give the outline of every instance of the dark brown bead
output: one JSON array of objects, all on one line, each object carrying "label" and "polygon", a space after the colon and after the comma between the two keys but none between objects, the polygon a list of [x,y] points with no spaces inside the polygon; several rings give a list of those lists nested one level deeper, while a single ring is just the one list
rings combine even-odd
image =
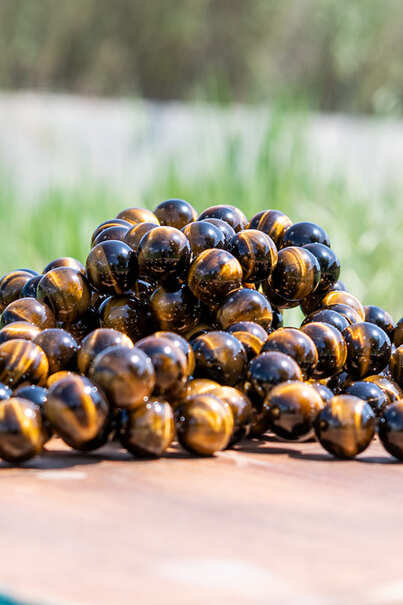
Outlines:
[{"label": "dark brown bead", "polygon": [[136,347],[142,350],[151,360],[155,370],[155,379],[154,395],[164,397],[169,401],[175,401],[182,398],[186,391],[186,386],[188,378],[188,362],[186,356],[175,343],[168,339],[153,335],[143,339],[136,343]]},{"label": "dark brown bead", "polygon": [[272,304],[272,308],[273,316],[271,328],[274,330],[279,329],[277,328],[283,327],[283,316],[280,310],[274,306],[274,308]]},{"label": "dark brown bead", "polygon": [[42,277],[42,274],[33,277],[28,281],[25,284],[21,292],[21,298],[36,298],[37,294],[37,287],[39,282]]},{"label": "dark brown bead", "polygon": [[241,321],[230,326],[227,331],[233,334],[243,345],[249,362],[253,358],[260,354],[262,348],[267,339],[268,335],[266,331],[258,323],[247,321]]},{"label": "dark brown bead", "polygon": [[101,391],[87,378],[76,374],[72,374],[54,383],[50,388],[45,406],[45,414],[57,434],[72,448],[83,451],[90,451],[102,446],[107,441],[110,422],[110,411],[108,403]]},{"label": "dark brown bead", "polygon": [[253,439],[258,439],[262,437],[268,430],[268,421],[267,417],[262,410],[258,410],[252,407],[252,417],[250,427],[249,426],[248,438]]},{"label": "dark brown bead", "polygon": [[154,213],[162,226],[169,226],[177,229],[181,229],[197,219],[197,212],[189,202],[181,199],[170,199],[160,203],[155,209]]},{"label": "dark brown bead", "polygon": [[153,293],[150,299],[150,306],[156,326],[160,329],[166,331],[175,331],[180,334],[184,334],[197,325],[200,317],[200,306],[198,301],[187,286],[180,286],[178,289],[172,290],[160,286]]},{"label": "dark brown bead", "polygon": [[91,365],[99,353],[100,353],[112,346],[124,346],[129,348],[133,348],[133,343],[127,335],[114,329],[103,328],[99,328],[87,335],[82,342],[77,357],[77,365],[78,369],[81,374],[87,375]]},{"label": "dark brown bead", "polygon": [[362,322],[350,326],[344,330],[343,334],[347,347],[347,354],[346,367],[351,376],[361,378],[381,372],[386,367],[390,360],[391,352],[391,345],[390,340],[386,333],[376,325],[368,322]]},{"label": "dark brown bead", "polygon": [[345,363],[347,356],[347,347],[344,339],[341,333],[335,328],[329,324],[317,322],[312,322],[302,327],[301,331],[308,335],[315,343],[318,354],[318,362],[313,372],[312,376],[316,378],[328,378],[341,371]]},{"label": "dark brown bead", "polygon": [[184,353],[187,361],[187,374],[189,377],[192,376],[195,368],[195,359],[193,350],[191,346],[187,340],[180,335],[174,332],[164,331],[159,331],[154,333],[155,337],[159,338],[161,337],[167,339]]},{"label": "dark brown bead", "polygon": [[122,225],[117,226],[112,226],[102,230],[97,236],[94,241],[92,247],[95,247],[96,245],[105,241],[115,240],[120,241],[125,241],[125,237],[129,229]]},{"label": "dark brown bead", "polygon": [[267,419],[270,430],[283,439],[291,441],[297,441],[309,439],[313,434],[313,421],[324,405],[323,401],[319,393],[309,383],[297,381],[295,382],[289,382],[277,385],[270,391],[265,400],[263,406],[263,412]]},{"label": "dark brown bead", "polygon": [[361,323],[362,319],[360,314],[354,309],[348,305],[339,303],[337,304],[329,305],[326,309],[337,312],[341,315],[347,320],[350,325],[353,324]]},{"label": "dark brown bead", "polygon": [[322,382],[312,381],[310,383],[314,389],[318,392],[321,397],[323,402],[325,403],[329,401],[334,395],[333,391],[327,386],[321,383]]},{"label": "dark brown bead", "polygon": [[3,327],[11,323],[20,322],[27,322],[37,326],[38,328],[43,329],[55,327],[56,323],[54,314],[48,305],[32,298],[21,298],[9,304],[2,313],[1,320],[1,324]]},{"label": "dark brown bead", "polygon": [[325,295],[325,293],[317,289],[308,296],[301,301],[300,302],[300,306],[303,313],[307,316],[318,310],[322,308],[322,301]]},{"label": "dark brown bead", "polygon": [[222,220],[226,222],[237,232],[238,232],[246,228],[248,222],[243,212],[239,209],[234,206],[228,205],[216,205],[208,208],[201,213],[198,218],[199,221],[210,218],[216,218]]},{"label": "dark brown bead", "polygon": [[75,270],[81,273],[85,274],[85,268],[83,264],[75,258],[69,257],[60,257],[47,264],[42,273],[45,274],[50,271],[56,268],[63,267],[67,267]]},{"label": "dark brown bead", "polygon": [[118,297],[110,297],[102,304],[99,310],[101,327],[114,329],[125,334],[135,342],[147,334],[150,330],[149,319],[141,303],[134,298],[129,296],[122,296]]},{"label": "dark brown bead", "polygon": [[36,385],[22,385],[14,391],[14,396],[22,399],[30,401],[36,405],[39,409],[41,414],[43,429],[43,444],[50,440],[53,434],[53,430],[48,420],[47,420],[44,408],[48,393],[47,389]]},{"label": "dark brown bead", "polygon": [[227,447],[233,434],[234,424],[233,415],[229,406],[221,400],[208,393],[195,396],[181,405],[177,410],[175,414],[175,421],[178,440],[183,447],[190,452],[195,454],[208,456]]},{"label": "dark brown bead", "polygon": [[198,377],[211,379],[225,385],[233,386],[242,380],[245,375],[247,363],[247,359],[245,351],[239,340],[231,334],[219,331],[213,331],[197,337],[192,343],[194,353],[196,362],[195,376]]},{"label": "dark brown bead", "polygon": [[365,321],[371,323],[375,324],[384,330],[390,339],[392,339],[396,327],[396,323],[393,320],[392,316],[388,312],[381,308],[373,305],[364,306],[365,317]]},{"label": "dark brown bead", "polygon": [[226,386],[219,386],[207,392],[229,405],[232,412],[234,424],[232,436],[228,445],[229,447],[241,441],[248,434],[250,424],[252,420],[252,406],[251,402],[245,393],[235,388]]},{"label": "dark brown bead", "polygon": [[73,323],[82,317],[89,310],[91,296],[89,284],[85,276],[81,273],[73,269],[66,267],[59,267],[52,270],[45,274],[38,284],[37,291],[37,297],[39,301],[48,305],[53,312],[57,320],[63,322]]},{"label": "dark brown bead", "polygon": [[282,212],[278,210],[266,210],[258,213],[251,219],[248,228],[260,230],[270,236],[274,242],[278,249],[282,242],[283,236],[287,228],[288,228],[293,224],[290,218]]},{"label": "dark brown bead", "polygon": [[45,353],[47,357],[49,365],[49,375],[62,370],[74,370],[76,367],[77,352],[79,348],[78,344],[70,333],[61,329],[47,329],[38,334],[33,342],[40,347]]},{"label": "dark brown bead", "polygon": [[268,278],[271,274],[277,263],[278,256],[276,247],[272,239],[268,235],[261,231],[253,229],[247,229],[236,234],[230,244],[229,251],[237,258],[241,265],[243,272],[243,279],[247,282],[258,282]]},{"label": "dark brown bead", "polygon": [[270,304],[266,297],[258,291],[246,288],[242,288],[231,293],[224,301],[217,311],[217,319],[223,329],[226,329],[234,323],[242,321],[251,321],[260,325],[266,330],[270,329],[272,318],[272,309]]},{"label": "dark brown bead", "polygon": [[116,408],[133,410],[143,404],[153,391],[156,381],[156,377],[152,361],[143,351],[136,347],[130,348],[126,346],[111,346],[98,354],[89,369],[89,377],[105,394],[112,405]]},{"label": "dark brown bead", "polygon": [[344,459],[353,458],[366,449],[372,440],[375,429],[375,415],[368,403],[352,395],[339,395],[332,398],[319,413],[314,423],[315,433],[322,446],[333,456]]},{"label": "dark brown bead", "polygon": [[42,349],[30,341],[24,340],[10,340],[0,344],[0,381],[8,386],[15,388],[23,382],[26,381],[32,384],[45,385],[49,369],[48,361],[45,354]]},{"label": "dark brown bead", "polygon": [[79,345],[85,337],[90,333],[99,327],[99,323],[98,312],[90,308],[86,314],[82,316],[79,320],[73,323],[61,322],[58,325],[59,328],[63,329],[71,334]]},{"label": "dark brown bead", "polygon": [[273,291],[271,278],[269,281],[264,281],[261,285],[263,293],[274,307],[281,310],[295,308],[301,303],[298,300],[292,301],[286,299]]},{"label": "dark brown bead", "polygon": [[134,252],[137,253],[141,239],[149,232],[159,226],[154,223],[145,222],[143,223],[138,223],[132,226],[127,232],[124,238],[125,243],[127,243]]},{"label": "dark brown bead", "polygon": [[207,249],[218,248],[222,249],[226,247],[225,238],[223,232],[217,227],[206,221],[196,221],[185,226],[182,230],[189,241],[191,247],[193,258],[197,257],[202,252]]},{"label": "dark brown bead", "polygon": [[300,330],[293,328],[280,328],[270,334],[262,349],[262,353],[276,351],[286,354],[293,358],[299,366],[305,379],[311,376],[318,362],[318,353],[315,344],[309,336]]},{"label": "dark brown bead", "polygon": [[403,347],[402,345],[393,351],[390,361],[390,368],[393,379],[398,383],[401,388],[403,388]]},{"label": "dark brown bead", "polygon": [[225,250],[211,249],[201,253],[191,265],[188,277],[188,285],[194,295],[208,306],[221,304],[231,292],[240,288],[242,283],[242,269],[237,259],[231,254]]},{"label": "dark brown bead", "polygon": [[360,315],[361,321],[365,321],[365,313],[363,305],[360,302],[355,296],[347,292],[343,291],[330,291],[322,300],[322,305],[325,309],[336,304],[343,304],[348,306],[354,309]]},{"label": "dark brown bead", "polygon": [[231,241],[235,234],[235,230],[231,226],[229,223],[223,220],[215,218],[208,218],[202,220],[204,221],[198,220],[197,222],[209,223],[213,225],[218,228],[224,237],[224,248],[228,248]]},{"label": "dark brown bead", "polygon": [[271,276],[270,281],[271,287],[276,294],[288,300],[295,301],[300,301],[313,292],[319,283],[320,277],[320,268],[319,263],[316,258],[307,250],[303,248],[293,247],[287,247],[279,251],[277,264]]},{"label": "dark brown bead", "polygon": [[41,332],[39,327],[25,321],[18,321],[9,324],[3,327],[0,331],[0,344],[9,340],[17,339],[33,341]]},{"label": "dark brown bead", "polygon": [[379,421],[378,428],[378,435],[386,451],[399,460],[403,460],[403,400],[395,402],[385,409]]},{"label": "dark brown bead", "polygon": [[138,260],[140,275],[154,279],[162,283],[164,283],[184,277],[188,270],[191,259],[191,250],[190,245],[185,235],[176,228],[163,226],[152,230],[145,234],[141,240],[138,250]]},{"label": "dark brown bead", "polygon": [[403,344],[403,318],[401,318],[397,323],[393,335],[393,344],[397,347],[398,347]]},{"label": "dark brown bead", "polygon": [[403,398],[403,391],[396,382],[384,376],[378,375],[374,375],[365,378],[364,381],[366,382],[370,382],[378,386],[384,393],[387,396],[389,403],[392,403],[399,400]]},{"label": "dark brown bead", "polygon": [[120,431],[120,439],[123,446],[131,453],[136,456],[143,457],[160,457],[168,448],[172,442],[175,435],[175,428],[173,411],[169,403],[160,399],[151,399],[134,410],[123,413],[122,421]]},{"label": "dark brown bead", "polygon": [[370,382],[359,381],[351,383],[345,390],[346,394],[355,396],[365,401],[370,405],[376,416],[380,416],[389,403],[388,399],[384,392],[377,385]]},{"label": "dark brown bead", "polygon": [[0,280],[0,313],[12,302],[20,298],[22,294],[22,291],[27,282],[31,280],[33,276],[32,273],[27,270],[17,270],[4,275]]},{"label": "dark brown bead", "polygon": [[119,242],[115,240],[109,240],[96,245],[91,251],[86,262],[87,273],[89,281],[93,288],[103,293],[115,295],[120,295],[129,290],[132,286],[137,276],[137,266],[136,257],[132,249],[124,242]]},{"label": "dark brown bead", "polygon": [[77,375],[73,372],[69,371],[65,371],[63,370],[50,375],[48,377],[46,385],[48,389],[54,385],[54,384],[60,380],[65,378],[68,377],[76,376]]},{"label": "dark brown bead", "polygon": [[354,378],[350,376],[349,371],[343,370],[336,374],[329,379],[328,378],[327,384],[332,391],[333,391],[335,395],[343,393],[347,388],[349,386],[354,382]]},{"label": "dark brown bead", "polygon": [[337,281],[340,274],[340,261],[332,250],[326,245],[322,243],[312,243],[304,246],[304,248],[310,251],[317,259],[319,263],[321,274],[321,278],[317,288],[317,290],[325,293],[332,289],[334,285]]},{"label": "dark brown bead", "polygon": [[149,305],[151,296],[158,286],[159,285],[154,282],[139,278],[135,282],[132,289],[133,295],[147,308]]},{"label": "dark brown bead", "polygon": [[273,387],[283,382],[292,381],[302,381],[303,378],[301,370],[297,363],[289,356],[280,352],[266,352],[253,359],[249,364],[248,373],[247,377],[255,393],[261,398],[265,398],[269,393]]},{"label": "dark brown bead", "polygon": [[283,236],[282,241],[282,247],[295,246],[303,246],[307,244],[319,243],[330,247],[330,241],[327,234],[323,228],[314,223],[308,222],[299,222],[288,227]]},{"label": "dark brown bead", "polygon": [[158,219],[153,212],[147,209],[132,207],[134,208],[128,208],[122,211],[118,214],[116,218],[125,220],[132,224],[144,222],[150,222],[158,225],[160,224]]},{"label": "dark brown bead", "polygon": [[342,333],[351,323],[347,320],[345,316],[331,309],[320,309],[315,311],[307,316],[302,323],[301,327],[308,324],[313,322],[317,322],[326,323],[331,325],[337,329]]},{"label": "dark brown bead", "polygon": [[40,409],[30,401],[18,397],[14,397],[0,402],[0,458],[12,463],[21,463],[32,458],[40,453],[46,439]]},{"label": "dark brown bead", "polygon": [[93,233],[91,239],[91,249],[94,244],[94,242],[97,237],[102,231],[111,227],[119,226],[123,226],[129,229],[132,227],[132,223],[121,219],[111,219],[106,221],[105,221],[98,226]]}]

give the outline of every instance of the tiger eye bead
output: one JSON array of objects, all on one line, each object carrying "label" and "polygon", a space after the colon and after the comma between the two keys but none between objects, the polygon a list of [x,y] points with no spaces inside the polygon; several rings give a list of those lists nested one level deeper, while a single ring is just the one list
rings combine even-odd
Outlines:
[{"label": "tiger eye bead", "polygon": [[192,252],[193,258],[197,257],[200,253],[207,249],[218,248],[222,249],[226,247],[224,234],[219,228],[206,221],[197,221],[186,225],[182,230],[189,242]]},{"label": "tiger eye bead", "polygon": [[378,434],[382,444],[386,451],[398,460],[403,460],[403,400],[399,400],[387,407],[379,420],[378,427]]},{"label": "tiger eye bead", "polygon": [[133,342],[128,336],[123,333],[113,329],[103,328],[98,328],[85,337],[82,342],[77,355],[77,366],[80,373],[84,375],[87,375],[91,365],[99,353],[100,353],[112,346],[124,346],[128,348],[133,348]]},{"label": "tiger eye bead", "polygon": [[122,211],[117,215],[116,219],[121,219],[133,224],[144,222],[154,223],[154,224],[158,225],[160,224],[158,219],[153,212],[147,209],[132,207],[134,208],[128,208]]},{"label": "tiger eye bead", "polygon": [[216,397],[208,393],[204,393],[196,396],[181,405],[176,411],[175,416],[176,431],[179,443],[189,452],[199,455],[209,456],[218,451],[225,449],[228,445],[232,436],[234,427],[234,420],[231,410],[228,405]]},{"label": "tiger eye bead", "polygon": [[169,401],[175,401],[182,398],[186,391],[186,386],[188,378],[188,362],[186,357],[179,347],[170,340],[163,337],[158,337],[153,335],[143,339],[136,343],[136,348],[138,348],[150,358],[155,370],[155,380],[154,395],[164,397]]},{"label": "tiger eye bead", "polygon": [[403,399],[403,391],[396,382],[384,376],[378,375],[375,375],[364,378],[364,382],[368,382],[372,383],[376,385],[381,389],[388,399],[388,403],[392,403],[401,399]]},{"label": "tiger eye bead", "polygon": [[293,301],[300,301],[313,292],[316,288],[320,280],[320,268],[319,263],[315,256],[305,249],[296,247],[287,247],[279,251],[277,264],[271,276],[270,281],[271,286],[274,292],[285,299]]},{"label": "tiger eye bead", "polygon": [[376,325],[385,331],[389,338],[393,340],[393,335],[396,327],[396,323],[393,320],[392,316],[388,312],[381,308],[373,305],[364,306],[365,317],[365,321]]},{"label": "tiger eye bead", "polygon": [[312,243],[304,245],[304,248],[308,250],[316,257],[319,263],[321,273],[321,277],[318,285],[317,290],[325,293],[332,289],[339,277],[340,273],[340,261],[332,250],[326,245],[322,243]]},{"label": "tiger eye bead", "polygon": [[295,246],[304,246],[308,244],[318,243],[330,247],[330,241],[328,236],[324,229],[315,223],[307,222],[299,222],[288,227],[283,236],[282,243],[282,247]]},{"label": "tiger eye bead", "polygon": [[249,439],[260,439],[268,430],[268,421],[266,416],[263,411],[257,409],[253,407],[252,410],[252,416],[251,423],[249,427],[248,435],[247,435]]},{"label": "tiger eye bead", "polygon": [[306,316],[301,326],[302,327],[310,323],[317,322],[330,324],[337,329],[342,333],[350,324],[350,323],[345,316],[331,309],[320,309]]},{"label": "tiger eye bead", "polygon": [[112,226],[105,229],[100,232],[95,239],[92,246],[93,247],[100,243],[111,240],[124,241],[127,233],[128,233],[129,229],[122,225],[117,226]]},{"label": "tiger eye bead", "polygon": [[235,234],[235,230],[231,226],[229,223],[223,220],[215,218],[209,218],[205,219],[196,221],[199,222],[206,223],[216,226],[222,234],[224,238],[224,249],[228,249],[231,241]]},{"label": "tiger eye bead", "polygon": [[317,322],[312,322],[302,327],[301,331],[309,336],[313,341],[316,347],[318,354],[318,362],[312,374],[313,378],[328,378],[341,371],[345,363],[347,356],[347,347],[342,334],[335,328],[329,324]]},{"label": "tiger eye bead", "polygon": [[59,322],[58,327],[70,333],[77,342],[79,344],[81,344],[82,340],[90,333],[99,327],[99,319],[98,312],[90,308],[87,312],[74,323],[63,322]]},{"label": "tiger eye bead", "polygon": [[97,237],[102,231],[107,229],[111,227],[119,226],[123,226],[129,229],[133,226],[130,222],[120,219],[112,219],[105,221],[98,226],[93,233],[91,239],[91,249],[94,244],[94,242]]},{"label": "tiger eye bead", "polygon": [[321,411],[314,422],[315,433],[320,443],[329,453],[338,458],[347,459],[353,458],[365,450],[373,439],[375,428],[375,415],[368,403],[352,395],[340,395],[332,398]]},{"label": "tiger eye bead", "polygon": [[281,309],[279,309],[272,305],[272,309],[273,315],[271,329],[275,330],[283,326],[284,321],[283,320],[283,316],[280,310]]},{"label": "tiger eye bead", "polygon": [[36,275],[26,282],[21,292],[21,298],[36,298],[37,294],[37,287],[42,277],[42,275]]},{"label": "tiger eye bead", "polygon": [[357,397],[365,401],[370,405],[376,416],[380,416],[389,403],[387,396],[384,393],[377,385],[370,382],[358,381],[349,385],[345,390],[345,394],[352,395]]},{"label": "tiger eye bead", "polygon": [[14,391],[14,396],[29,401],[38,406],[41,414],[43,429],[43,445],[52,437],[53,431],[49,422],[46,417],[44,410],[44,406],[47,399],[48,392],[46,388],[40,387],[36,385],[22,385]]},{"label": "tiger eye bead", "polygon": [[167,339],[179,349],[182,351],[186,358],[187,364],[187,375],[192,377],[195,367],[195,359],[192,347],[187,340],[180,335],[174,332],[164,331],[159,331],[154,333],[155,337],[159,338],[161,337]]},{"label": "tiger eye bead", "polygon": [[323,401],[319,393],[308,383],[298,382],[289,382],[277,385],[270,391],[265,400],[263,406],[263,412],[267,419],[268,425],[271,431],[281,438],[290,441],[297,441],[309,439],[313,433],[313,422],[317,415],[324,405]]},{"label": "tiger eye bead", "polygon": [[219,331],[213,331],[197,337],[192,343],[194,353],[196,362],[195,377],[208,378],[224,385],[233,386],[242,380],[246,372],[247,360],[245,351],[239,340],[231,334]]},{"label": "tiger eye bead", "polygon": [[0,383],[0,401],[2,401],[6,399],[9,399],[12,395],[12,390],[7,386],[2,383]]},{"label": "tiger eye bead", "polygon": [[315,344],[309,336],[296,328],[280,328],[268,336],[267,340],[262,349],[262,353],[274,351],[284,353],[294,359],[299,366],[305,379],[311,376],[318,362],[318,353]]},{"label": "tiger eye bead", "polygon": [[175,433],[174,415],[171,407],[169,403],[163,400],[157,399],[151,399],[134,410],[123,413],[120,431],[120,440],[124,448],[135,456],[159,458],[166,451],[174,439]]},{"label": "tiger eye bead", "polygon": [[0,330],[0,344],[9,340],[17,339],[28,340],[33,341],[41,332],[39,327],[24,321],[19,321],[8,324]]},{"label": "tiger eye bead", "polygon": [[266,210],[258,213],[251,219],[248,228],[251,229],[256,229],[265,233],[270,236],[278,249],[280,247],[285,231],[293,224],[290,218],[282,212],[278,210]]},{"label": "tiger eye bead", "polygon": [[228,404],[232,412],[234,425],[232,435],[228,445],[229,447],[241,441],[248,433],[250,424],[252,420],[252,404],[246,394],[235,388],[226,386],[218,386],[218,387],[207,392],[227,404]]},{"label": "tiger eye bead", "polygon": [[169,226],[177,229],[181,229],[190,223],[197,220],[197,212],[189,202],[181,199],[170,199],[160,203],[154,210],[154,214],[158,219],[161,226]]},{"label": "tiger eye bead", "polygon": [[354,378],[350,375],[348,371],[343,370],[333,376],[329,380],[328,378],[327,384],[332,391],[336,394],[334,395],[344,393],[348,387],[354,382]]},{"label": "tiger eye bead", "polygon": [[236,233],[246,228],[248,222],[243,212],[234,206],[228,205],[216,205],[208,208],[201,213],[198,218],[199,221],[210,218],[216,218],[226,222],[234,229]]},{"label": "tiger eye bead", "polygon": [[216,305],[222,303],[231,292],[240,288],[242,283],[242,269],[237,259],[231,254],[225,250],[211,249],[203,252],[195,259],[190,268],[188,279],[188,285],[194,296],[207,305]]},{"label": "tiger eye bead", "polygon": [[72,374],[56,382],[50,387],[45,405],[45,414],[54,429],[64,442],[75,450],[88,451],[101,447],[107,441],[110,419],[110,411],[108,403],[101,391],[89,380],[76,374]]},{"label": "tiger eye bead", "polygon": [[116,408],[132,410],[143,404],[153,391],[156,381],[156,377],[152,361],[143,351],[135,347],[131,348],[124,346],[112,346],[98,354],[89,369],[89,377],[105,394],[112,405]]},{"label": "tiger eye bead", "polygon": [[27,322],[36,326],[40,329],[55,327],[56,323],[54,314],[48,305],[32,298],[21,298],[9,304],[4,310],[1,316],[1,324],[3,327],[9,324],[17,322]]},{"label": "tiger eye bead", "polygon": [[287,309],[298,307],[301,301],[296,300],[294,301],[288,300],[273,291],[272,286],[272,280],[262,282],[261,286],[264,294],[271,304],[273,308],[273,306],[281,311]]},{"label": "tiger eye bead", "polygon": [[302,373],[300,368],[293,358],[283,353],[274,351],[261,354],[252,360],[249,364],[247,377],[255,393],[261,398],[265,398],[269,393],[273,387],[283,382],[294,381],[303,381]]},{"label": "tiger eye bead", "polygon": [[398,347],[403,344],[403,318],[397,322],[396,327],[393,333],[393,344],[397,347]]},{"label": "tiger eye bead", "polygon": [[200,316],[200,307],[199,302],[193,295],[187,286],[181,286],[177,289],[171,290],[161,286],[155,290],[150,298],[150,306],[153,317],[156,324],[161,330],[170,331],[174,330],[180,334],[183,334],[187,332],[198,323]]},{"label": "tiger eye bead", "polygon": [[54,385],[54,384],[60,380],[65,378],[74,376],[77,375],[73,372],[63,370],[50,375],[49,375],[47,380],[46,385],[48,389]]},{"label": "tiger eye bead", "polygon": [[350,326],[344,330],[343,336],[347,346],[347,354],[346,367],[351,376],[361,378],[381,372],[386,367],[390,360],[391,352],[391,345],[390,340],[386,333],[376,325],[366,322],[362,322]]},{"label": "tiger eye bead", "polygon": [[45,439],[44,431],[41,414],[38,406],[27,400],[17,397],[13,397],[0,403],[0,457],[10,463],[21,463],[34,457],[41,452]]},{"label": "tiger eye bead", "polygon": [[86,264],[88,279],[93,288],[105,294],[120,295],[129,290],[133,284],[137,276],[137,266],[136,257],[132,249],[124,242],[113,240],[100,243],[93,247],[87,259]]},{"label": "tiger eye bead", "polygon": [[49,364],[45,354],[42,349],[30,341],[22,340],[10,340],[0,344],[0,381],[10,387],[15,388],[24,381],[26,381],[32,384],[45,385],[48,372]]},{"label": "tiger eye bead", "polygon": [[334,395],[333,391],[327,386],[317,381],[313,381],[309,383],[311,384],[311,385],[319,394],[323,402],[326,403],[331,399]]},{"label": "tiger eye bead", "polygon": [[46,265],[42,273],[45,274],[50,271],[57,268],[62,267],[67,267],[74,270],[79,272],[85,274],[85,268],[83,264],[75,258],[69,257],[62,257],[55,259]]},{"label": "tiger eye bead", "polygon": [[254,322],[242,321],[231,325],[227,330],[227,331],[235,336],[242,344],[247,355],[248,361],[249,361],[254,357],[260,354],[262,348],[268,337],[267,332],[258,324]]},{"label": "tiger eye bead", "polygon": [[347,292],[341,291],[329,291],[322,300],[322,305],[325,309],[336,304],[341,304],[346,305],[352,308],[360,315],[361,321],[365,321],[365,313],[363,305],[360,302],[355,296]]},{"label": "tiger eye bead", "polygon": [[247,229],[236,234],[232,240],[230,245],[229,250],[239,261],[243,271],[243,279],[247,282],[258,282],[268,278],[271,274],[277,263],[278,256],[276,247],[272,239],[266,234],[261,231],[253,229]]},{"label": "tiger eye bead", "polygon": [[78,320],[88,311],[91,297],[90,288],[86,277],[81,273],[69,267],[58,267],[46,273],[39,282],[37,289],[37,297],[39,301],[48,305],[53,312],[58,321],[63,322],[73,323]]},{"label": "tiger eye bead", "polygon": [[124,242],[136,253],[138,252],[139,245],[142,238],[149,232],[157,227],[157,225],[153,223],[146,222],[144,223],[138,223],[132,226],[126,233],[124,238]]},{"label": "tiger eye bead", "polygon": [[265,330],[270,329],[272,318],[272,309],[270,304],[266,297],[258,291],[246,288],[242,288],[231,293],[224,301],[217,312],[217,319],[223,329],[227,329],[231,324],[242,321],[252,321],[262,326]]},{"label": "tiger eye bead", "polygon": [[138,250],[138,260],[140,275],[150,277],[162,283],[164,283],[184,277],[188,270],[191,258],[191,250],[190,245],[184,233],[172,227],[163,226],[152,230],[145,234],[140,242]]},{"label": "tiger eye bead", "polygon": [[34,276],[27,270],[17,270],[4,275],[0,280],[0,313],[12,302],[20,298],[23,289],[27,282],[31,280]]},{"label": "tiger eye bead", "polygon": [[393,379],[397,382],[400,387],[403,388],[403,346],[401,345],[392,353],[390,361],[390,368]]},{"label": "tiger eye bead", "polygon": [[362,322],[361,316],[356,310],[349,306],[344,304],[338,303],[340,304],[334,304],[327,307],[328,310],[334,311],[338,313],[344,317],[348,321],[350,325],[360,323]]},{"label": "tiger eye bead", "polygon": [[76,366],[77,353],[79,348],[78,344],[70,333],[62,329],[48,329],[41,332],[35,337],[34,342],[37,345],[45,352],[49,363],[49,375],[62,370],[73,370]]},{"label": "tiger eye bead", "polygon": [[104,301],[99,310],[101,328],[108,328],[116,330],[125,334],[135,342],[144,336],[149,330],[149,319],[141,303],[134,298],[129,296],[122,296],[118,297],[111,297]]}]

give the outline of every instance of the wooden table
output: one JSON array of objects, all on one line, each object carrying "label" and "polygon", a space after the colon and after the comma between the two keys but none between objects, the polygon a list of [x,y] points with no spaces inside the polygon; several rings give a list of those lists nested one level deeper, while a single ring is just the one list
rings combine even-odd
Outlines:
[{"label": "wooden table", "polygon": [[0,589],[29,603],[130,604],[269,604],[338,605],[342,604],[403,604],[403,466],[390,458],[376,442],[354,462],[334,461],[315,443],[295,444],[281,443],[268,437],[262,442],[251,442],[208,459],[193,458],[174,448],[159,461],[137,461],[112,444],[90,455],[75,454],[56,439],[49,444],[49,452],[20,469],[0,464],[1,507],[0,550],[1,563]]}]

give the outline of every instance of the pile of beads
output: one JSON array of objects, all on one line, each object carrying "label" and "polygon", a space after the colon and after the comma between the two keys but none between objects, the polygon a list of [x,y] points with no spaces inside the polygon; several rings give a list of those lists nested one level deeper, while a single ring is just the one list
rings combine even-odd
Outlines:
[{"label": "pile of beads", "polygon": [[[0,458],[16,464],[37,456],[54,435],[76,450],[91,451],[114,439],[135,456],[160,457],[175,439],[190,453],[207,456],[239,443],[243,438],[258,438],[269,431],[282,440],[305,441],[315,438],[335,457],[352,458],[369,446],[376,432],[389,454],[403,460],[403,318],[396,325],[390,315],[379,307],[365,306],[339,282],[340,264],[323,229],[310,222],[293,223],[285,214],[277,210],[261,211],[249,220],[235,206],[221,205],[208,208],[200,214],[185,200],[173,199],[161,203],[153,211],[131,207],[95,228],[85,266],[73,258],[59,258],[49,263],[40,274],[28,269],[16,270],[0,278]],[[283,327],[283,310],[299,306],[305,317],[300,328]]]}]

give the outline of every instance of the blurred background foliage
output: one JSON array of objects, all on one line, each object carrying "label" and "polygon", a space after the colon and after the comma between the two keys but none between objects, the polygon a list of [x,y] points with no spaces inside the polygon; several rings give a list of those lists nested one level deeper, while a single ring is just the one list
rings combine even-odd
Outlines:
[{"label": "blurred background foliage", "polygon": [[281,95],[306,99],[310,107],[331,111],[363,112],[399,115],[403,110],[403,2],[399,0],[154,0],[71,0],[64,2],[53,0],[0,0],[0,88],[23,89],[47,89],[95,95],[140,96],[156,99],[204,100],[223,103],[230,101],[265,103]]}]

